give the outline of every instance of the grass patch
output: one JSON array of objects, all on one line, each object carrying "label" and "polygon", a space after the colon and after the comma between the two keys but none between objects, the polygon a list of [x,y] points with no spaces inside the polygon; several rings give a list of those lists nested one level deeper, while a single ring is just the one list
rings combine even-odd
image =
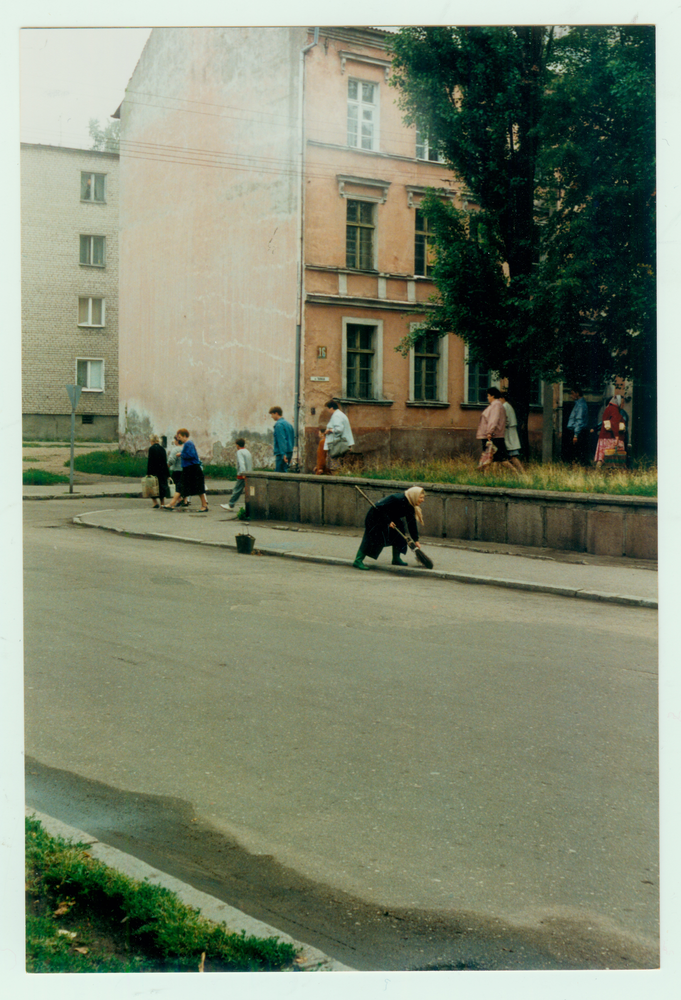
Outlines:
[{"label": "grass patch", "polygon": [[[133,455],[116,451],[94,451],[89,453],[74,456],[74,469],[78,472],[97,475],[140,478],[146,475],[147,463],[147,455]],[[204,477],[212,479],[222,479],[232,481],[236,478],[236,467],[232,465],[216,465],[210,464],[204,466]],[[70,458],[64,465],[70,465]]]},{"label": "grass patch", "polygon": [[516,476],[509,470],[500,469],[486,475],[477,471],[477,459],[460,457],[451,459],[420,463],[395,463],[383,468],[366,468],[358,472],[350,467],[339,474],[379,480],[392,480],[423,483],[439,483],[566,492],[653,497],[657,496],[657,468],[652,465],[642,465],[635,469],[609,472],[593,469],[586,469],[554,463],[526,463],[524,475]]},{"label": "grass patch", "polygon": [[69,476],[64,475],[38,469],[28,469],[23,471],[22,479],[23,485],[32,485],[39,486],[65,483],[69,483]]},{"label": "grass patch", "polygon": [[[147,463],[147,455],[132,455],[128,453],[123,453],[117,451],[96,451],[74,456],[74,469],[82,473],[136,478],[140,478],[146,475]],[[70,465],[70,458],[63,464]]]},{"label": "grass patch", "polygon": [[297,953],[294,947],[275,938],[260,938],[229,932],[224,925],[215,924],[202,917],[198,909],[183,904],[175,893],[159,885],[133,880],[91,857],[86,846],[49,835],[36,818],[26,818],[27,972],[93,972],[97,971],[164,972],[205,971],[279,971],[290,969]]}]

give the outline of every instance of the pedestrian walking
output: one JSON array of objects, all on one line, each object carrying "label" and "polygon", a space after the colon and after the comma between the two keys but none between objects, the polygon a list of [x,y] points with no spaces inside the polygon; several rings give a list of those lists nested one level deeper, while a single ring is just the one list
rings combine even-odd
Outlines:
[{"label": "pedestrian walking", "polygon": [[166,509],[177,510],[179,505],[190,496],[199,496],[202,505],[199,509],[200,512],[207,512],[209,508],[207,502],[203,470],[195,445],[190,439],[189,431],[185,428],[180,428],[176,435],[178,441],[182,446],[181,456],[182,472],[182,494],[176,492],[175,496]]},{"label": "pedestrian walking", "polygon": [[[181,457],[182,445],[178,440],[175,434],[167,450],[168,463],[172,479],[175,486],[176,492],[182,494],[182,470]],[[189,504],[189,501],[184,501],[185,506]]]},{"label": "pedestrian walking", "polygon": [[354,438],[348,417],[340,408],[338,404],[333,398],[326,403],[326,407],[331,413],[324,435],[324,450],[326,454],[326,466],[332,472],[337,470],[342,463],[343,456],[347,453],[354,444]]},{"label": "pedestrian walking", "polygon": [[295,438],[293,426],[284,418],[282,409],[278,406],[272,406],[268,412],[274,421],[274,444],[275,472],[287,472],[291,463]]},{"label": "pedestrian walking", "polygon": [[166,452],[160,442],[158,435],[152,434],[149,438],[150,443],[147,460],[147,476],[154,476],[158,479],[159,493],[158,498],[152,498],[152,509],[160,509],[164,506],[163,501],[170,496],[168,481],[170,474]]},{"label": "pedestrian walking", "polygon": [[420,508],[425,500],[425,490],[420,487],[412,487],[405,491],[390,494],[378,501],[366,514],[364,534],[353,563],[353,567],[364,570],[369,568],[363,563],[366,556],[377,559],[384,547],[390,545],[392,549],[392,565],[409,565],[400,557],[407,552],[407,542],[399,535],[395,529],[410,536],[416,547],[420,549],[418,525],[423,526],[424,522]]},{"label": "pedestrian walking", "polygon": [[237,481],[227,504],[221,504],[222,509],[233,510],[237,502],[245,491],[246,481],[246,474],[253,470],[253,462],[251,453],[245,446],[246,443],[244,438],[236,438],[235,443],[237,450]]},{"label": "pedestrian walking", "polygon": [[491,386],[487,392],[488,405],[482,413],[476,434],[476,438],[482,442],[482,448],[483,454],[487,448],[487,444],[491,441],[495,448],[492,461],[482,469],[485,475],[493,463],[501,464],[518,475],[518,471],[511,463],[505,443],[506,413],[500,398],[501,394],[498,388]]},{"label": "pedestrian walking", "polygon": [[626,432],[626,423],[623,417],[618,404],[622,397],[614,395],[604,410],[595,455],[596,467],[600,469],[603,465],[610,468],[626,468],[626,450],[624,440],[624,436]]},{"label": "pedestrian walking", "polygon": [[567,423],[569,448],[568,452],[570,460],[584,466],[588,466],[589,462],[588,454],[589,450],[589,418],[588,405],[583,396],[581,388],[576,386],[570,391],[570,398],[575,401]]},{"label": "pedestrian walking", "polygon": [[521,448],[521,444],[517,428],[517,417],[514,409],[507,397],[506,390],[501,389],[500,392],[500,397],[506,416],[506,425],[504,437],[504,441],[510,462],[516,469],[519,473],[523,473],[524,469],[520,461]]}]

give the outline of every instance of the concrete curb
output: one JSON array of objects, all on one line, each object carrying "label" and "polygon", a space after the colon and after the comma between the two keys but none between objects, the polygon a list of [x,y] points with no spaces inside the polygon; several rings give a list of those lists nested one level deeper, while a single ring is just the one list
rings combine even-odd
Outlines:
[{"label": "concrete curb", "polygon": [[87,843],[90,854],[99,861],[131,878],[141,881],[147,879],[172,891],[187,905],[199,909],[204,917],[215,923],[225,923],[229,931],[266,938],[275,937],[294,946],[300,953],[300,957],[295,963],[295,971],[357,971],[325,954],[318,949],[296,940],[289,935],[248,915],[216,898],[204,893],[181,881],[150,866],[136,858],[101,842],[91,835],[27,806],[24,815],[36,818],[50,835],[77,842]]},{"label": "concrete curb", "polygon": [[[659,603],[655,600],[624,595],[502,578],[498,578],[461,573],[421,569],[417,567],[404,568],[390,565],[378,564],[368,569],[375,571],[411,575],[417,574],[461,583],[493,586],[576,599],[657,610]],[[87,515],[76,515],[73,520],[76,525],[107,531],[125,536],[193,544],[214,548],[222,548],[236,553],[236,548],[231,544],[165,534],[161,532],[136,531],[101,525],[91,525],[80,518]],[[330,556],[317,555],[259,547],[252,553],[275,557],[283,557],[305,562],[350,567],[353,561]]]}]

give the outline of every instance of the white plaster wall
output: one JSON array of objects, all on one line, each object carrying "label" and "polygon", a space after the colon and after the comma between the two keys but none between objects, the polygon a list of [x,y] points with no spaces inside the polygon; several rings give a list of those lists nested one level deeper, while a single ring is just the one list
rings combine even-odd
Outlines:
[{"label": "white plaster wall", "polygon": [[120,398],[122,435],[133,448],[150,429],[171,436],[180,425],[188,427],[203,457],[217,454],[241,432],[255,448],[271,438],[270,405],[278,404],[292,418],[294,395],[299,192],[298,59],[306,35],[302,28],[155,28],[128,87],[121,114]]}]

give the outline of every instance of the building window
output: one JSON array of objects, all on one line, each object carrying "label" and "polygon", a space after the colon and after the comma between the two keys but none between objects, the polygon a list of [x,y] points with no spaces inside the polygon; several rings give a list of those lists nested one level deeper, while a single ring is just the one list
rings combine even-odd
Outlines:
[{"label": "building window", "polygon": [[435,333],[425,333],[418,343],[414,348],[414,377],[413,400],[434,401],[438,400],[438,370],[440,361],[439,338]]},{"label": "building window", "polygon": [[76,359],[76,384],[80,386],[86,391],[100,392],[104,390],[104,361],[101,359]]},{"label": "building window", "polygon": [[378,85],[359,80],[351,79],[348,82],[348,117],[347,141],[349,146],[366,150],[376,150],[378,146]]},{"label": "building window", "polygon": [[427,134],[417,127],[416,138],[416,158],[436,162],[443,162],[442,156],[429,142]]},{"label": "building window", "polygon": [[420,276],[429,276],[431,273],[432,246],[433,238],[428,219],[421,210],[417,208],[415,214],[415,261],[414,274]]},{"label": "building window", "polygon": [[374,241],[375,225],[374,220],[375,206],[371,203],[347,199],[346,249],[346,267],[361,270],[375,270],[375,261]]},{"label": "building window", "polygon": [[90,327],[103,327],[105,324],[105,300],[102,298],[80,297],[78,301],[78,325]]},{"label": "building window", "polygon": [[[447,403],[448,397],[448,336],[440,337],[434,332],[426,331],[409,351],[410,375],[409,403]],[[412,330],[419,325],[412,323]]]},{"label": "building window", "polygon": [[[477,363],[467,362],[465,383],[466,387],[466,403],[487,405],[487,389],[493,385],[499,387],[500,381],[498,373],[486,369]],[[530,406],[543,406],[542,379],[536,379],[531,389],[530,396]],[[512,398],[512,388],[510,392]]]},{"label": "building window", "polygon": [[105,181],[106,175],[98,173],[81,172],[81,201],[105,203]]},{"label": "building window", "polygon": [[342,362],[343,366],[343,396],[351,399],[378,400],[382,399],[382,350],[383,320],[367,320],[343,317],[343,328]]},{"label": "building window", "polygon": [[468,362],[466,366],[466,402],[470,404],[482,404],[487,405],[487,390],[492,385],[498,385],[499,381],[497,373],[492,372],[476,362]]},{"label": "building window", "polygon": [[105,236],[80,235],[80,264],[85,265],[105,267]]}]

